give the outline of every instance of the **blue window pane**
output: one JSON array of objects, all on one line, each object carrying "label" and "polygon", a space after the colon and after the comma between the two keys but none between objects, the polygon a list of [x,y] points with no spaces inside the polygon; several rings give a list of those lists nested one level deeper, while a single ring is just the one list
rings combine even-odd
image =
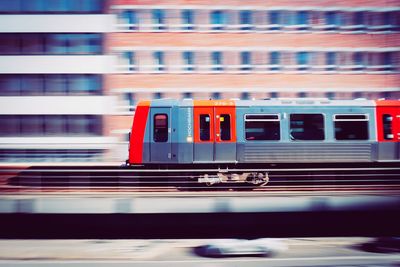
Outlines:
[{"label": "blue window pane", "polygon": [[11,54],[9,55],[16,54],[20,54],[21,49],[20,44],[20,40],[19,35],[15,34],[0,34],[0,54],[2,55],[6,55]]},{"label": "blue window pane", "polygon": [[309,52],[298,52],[296,56],[297,56],[297,64],[300,65],[298,69],[299,70],[304,70],[308,69],[309,59]]},{"label": "blue window pane", "polygon": [[137,28],[137,26],[136,26],[138,23],[136,11],[132,10],[126,10],[121,13],[122,20],[123,18],[124,23],[129,24],[131,25],[127,28],[130,30],[136,30]]},{"label": "blue window pane", "polygon": [[281,66],[277,66],[281,64],[280,63],[280,52],[279,52],[273,51],[275,52],[270,52],[270,65],[277,65],[276,66],[272,66],[270,69],[273,71],[279,70],[281,68],[279,67]]},{"label": "blue window pane", "polygon": [[215,92],[213,93],[212,94],[212,99],[217,100],[221,98],[221,94],[219,92]]},{"label": "blue window pane", "polygon": [[187,64],[192,64],[194,63],[193,56],[193,52],[189,51],[185,51],[187,52],[183,52],[183,57],[186,65]]},{"label": "blue window pane", "polygon": [[[309,13],[306,11],[299,11],[297,14],[297,24],[300,25],[308,25],[309,23]],[[304,30],[307,29],[307,26],[302,26],[300,30]]]},{"label": "blue window pane", "polygon": [[383,55],[383,64],[386,65],[392,65],[393,63],[393,53],[391,52],[384,52]]},{"label": "blue window pane", "polygon": [[40,12],[45,10],[46,8],[46,4],[45,0],[33,0],[29,1],[22,1],[21,4],[22,4],[21,9],[22,11],[31,12]]},{"label": "blue window pane", "polygon": [[326,12],[325,15],[325,21],[328,26],[327,30],[335,30],[341,25],[340,16],[339,18],[339,13],[335,12]]},{"label": "blue window pane", "polygon": [[336,61],[337,53],[335,52],[327,52],[326,55],[326,60],[327,70],[332,70],[336,69]]},{"label": "blue window pane", "polygon": [[332,65],[336,64],[336,52],[327,52],[326,55],[326,64],[328,65]]},{"label": "blue window pane", "polygon": [[250,99],[249,98],[249,93],[247,92],[242,92],[241,95],[241,99],[246,100]]},{"label": "blue window pane", "polygon": [[185,70],[190,71],[194,70],[194,53],[190,51],[185,51],[187,52],[183,52],[183,58],[185,66]]},{"label": "blue window pane", "polygon": [[135,69],[134,64],[135,66],[135,53],[131,51],[124,51],[122,54],[122,56],[124,64],[128,65],[128,70],[130,71],[134,71]]},{"label": "blue window pane", "polygon": [[84,37],[86,41],[85,41],[87,44],[87,53],[90,54],[101,54],[102,52],[102,44],[101,39],[102,41],[102,35],[100,34],[86,34]]},{"label": "blue window pane", "polygon": [[225,23],[225,16],[223,12],[221,11],[214,11],[212,12],[211,13],[211,24],[218,25],[211,28],[214,30],[222,30]]},{"label": "blue window pane", "polygon": [[101,88],[101,80],[99,76],[97,75],[69,75],[68,78],[68,89],[69,93],[85,95],[90,95],[97,94],[100,92]]},{"label": "blue window pane", "polygon": [[190,92],[184,92],[183,95],[182,99],[183,98],[189,99],[192,98],[192,93]]},{"label": "blue window pane", "polygon": [[362,53],[360,52],[356,52],[355,54],[354,52],[353,59],[355,64],[358,65],[362,64],[363,62],[362,58],[363,60]]},{"label": "blue window pane", "polygon": [[356,12],[354,15],[354,24],[357,25],[363,25],[364,23],[364,12]]},{"label": "blue window pane", "polygon": [[[241,52],[240,56],[241,58],[241,64],[244,65],[251,65],[251,56],[250,52]],[[243,66],[242,65],[241,70],[250,70],[251,68],[251,66]]]},{"label": "blue window pane", "polygon": [[64,12],[71,11],[70,8],[69,1],[67,0],[53,0],[51,1],[46,1],[45,10],[51,12]]},{"label": "blue window pane", "polygon": [[153,53],[153,59],[154,57],[156,67],[155,68],[156,70],[161,71],[165,69],[164,62],[164,53],[160,51],[157,51]]},{"label": "blue window pane", "polygon": [[353,61],[356,66],[355,66],[354,70],[361,70],[365,68],[364,63],[365,65],[363,54],[362,52],[357,52],[353,54]]},{"label": "blue window pane", "polygon": [[212,60],[213,64],[221,64],[221,52],[212,52]]},{"label": "blue window pane", "polygon": [[21,5],[20,0],[0,0],[0,13],[8,13],[8,12],[12,13],[19,12],[21,9]]},{"label": "blue window pane", "polygon": [[45,88],[46,94],[51,95],[62,95],[66,94],[69,88],[68,87],[70,78],[67,79],[67,75],[57,74],[53,74],[51,75],[47,75],[45,81]]},{"label": "blue window pane", "polygon": [[20,76],[18,75],[6,75],[2,74],[1,76],[0,74],[0,95],[20,95],[20,90],[21,86],[20,81]]},{"label": "blue window pane", "polygon": [[270,14],[270,18],[269,16],[270,20],[270,24],[278,24],[282,23],[280,21],[281,14],[280,11],[271,11]]},{"label": "blue window pane", "polygon": [[309,14],[307,11],[300,11],[299,13],[298,11],[297,18],[297,23],[300,24],[308,24]]},{"label": "blue window pane", "polygon": [[187,25],[183,27],[185,28],[184,29],[188,30],[192,30],[195,28],[191,25],[194,24],[194,12],[191,10],[183,10],[182,13],[182,23]]},{"label": "blue window pane", "polygon": [[[94,13],[101,13],[103,10],[103,0],[80,0],[81,4],[81,11],[85,12]],[[77,0],[73,0],[75,1]]]},{"label": "blue window pane", "polygon": [[252,28],[252,26],[249,26],[253,23],[252,18],[252,12],[250,11],[240,11],[239,16],[240,24],[244,24],[248,26],[244,26],[240,28],[243,30],[251,30]]},{"label": "blue window pane", "polygon": [[215,65],[212,69],[217,71],[222,70],[222,53],[220,52],[212,52],[211,56],[212,58],[212,64]]},{"label": "blue window pane", "polygon": [[163,10],[157,9],[152,11],[153,24],[157,24],[156,25],[154,28],[154,29],[159,30],[164,30],[165,28],[165,15]]}]

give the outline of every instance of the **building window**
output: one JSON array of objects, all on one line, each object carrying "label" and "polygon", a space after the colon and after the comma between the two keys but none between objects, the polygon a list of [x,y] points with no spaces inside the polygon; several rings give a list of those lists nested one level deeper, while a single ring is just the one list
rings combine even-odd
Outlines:
[{"label": "building window", "polygon": [[365,66],[364,58],[365,60],[364,53],[360,52],[355,52],[353,55],[353,59],[354,65],[355,65],[353,70],[360,71],[358,70],[362,70],[366,67]]},{"label": "building window", "polygon": [[183,95],[183,99],[191,99],[192,97],[192,93],[190,92],[184,92]]},{"label": "building window", "polygon": [[280,118],[278,114],[254,114],[250,115],[248,113],[245,117],[245,136],[246,140],[252,141],[263,140],[280,140]]},{"label": "building window", "polygon": [[221,94],[218,92],[213,92],[212,94],[212,98],[213,100],[217,100],[221,98]]},{"label": "building window", "polygon": [[219,118],[220,126],[220,137],[222,141],[229,141],[231,138],[231,130],[230,115],[228,114],[221,114]]},{"label": "building window", "polygon": [[154,62],[155,66],[155,70],[158,71],[163,71],[165,70],[164,59],[164,53],[161,51],[157,51],[153,53]]},{"label": "building window", "polygon": [[122,19],[124,24],[128,24],[127,26],[129,30],[136,30],[138,29],[138,25],[137,14],[135,10],[123,10],[120,15]]},{"label": "building window", "polygon": [[365,29],[365,13],[363,12],[355,12],[354,15],[353,19],[353,23],[357,30],[361,30]]},{"label": "building window", "polygon": [[102,35],[94,33],[80,34],[39,34],[35,33],[29,34],[21,34],[17,33],[15,34],[0,34],[0,55],[14,54],[19,55],[55,54],[102,54]]},{"label": "building window", "polygon": [[152,15],[154,27],[155,30],[164,30],[166,29],[165,24],[165,15],[164,10],[156,9],[152,11]]},{"label": "building window", "polygon": [[297,60],[298,70],[302,70],[300,71],[307,70],[309,68],[310,54],[309,52],[297,52],[296,56]]},{"label": "building window", "polygon": [[189,71],[193,71],[194,69],[194,53],[191,51],[186,51],[182,54],[185,67],[184,65],[184,70]]},{"label": "building window", "polygon": [[270,70],[272,71],[276,71],[280,70],[281,66],[280,65],[280,59],[281,57],[280,52],[279,52],[273,51],[275,52],[270,52]]},{"label": "building window", "polygon": [[241,10],[239,14],[239,21],[241,25],[242,25],[240,29],[243,30],[251,30],[253,26],[252,27],[253,21],[252,16],[252,12],[247,10]]},{"label": "building window", "polygon": [[242,92],[241,95],[241,99],[244,100],[248,100],[250,97],[248,92]]},{"label": "building window", "polygon": [[330,11],[325,13],[325,18],[326,30],[337,30],[340,24],[340,22],[339,13],[334,11]]},{"label": "building window", "polygon": [[154,117],[154,129],[153,140],[156,142],[167,142],[168,140],[168,118],[167,114],[155,114]]},{"label": "building window", "polygon": [[304,30],[308,29],[309,21],[309,12],[305,11],[299,11],[297,14],[297,25],[299,25],[299,30]]},{"label": "building window", "polygon": [[325,95],[325,97],[329,99],[330,100],[336,99],[335,98],[335,93],[333,92],[326,92]]},{"label": "building window", "polygon": [[131,51],[125,51],[121,53],[122,59],[122,64],[125,70],[126,69],[128,71],[134,71],[136,70],[135,63],[135,53]]},{"label": "building window", "polygon": [[0,96],[15,95],[13,96],[26,95],[96,95],[101,94],[102,86],[102,82],[101,75],[89,74],[70,74],[66,75],[62,74],[26,74],[14,75],[2,74],[0,77]]},{"label": "building window", "polygon": [[218,10],[216,11],[212,11],[210,15],[211,17],[212,30],[223,30],[225,26],[226,22],[225,15],[223,11]]},{"label": "building window", "polygon": [[337,53],[335,52],[327,52],[326,55],[326,70],[331,71],[336,70],[337,67],[336,64]]},{"label": "building window", "polygon": [[163,98],[163,94],[160,92],[156,92],[155,94],[154,92],[153,99],[162,99]]},{"label": "building window", "polygon": [[184,30],[193,30],[194,28],[194,14],[193,10],[183,10],[182,13],[182,23],[184,24],[183,27]]},{"label": "building window", "polygon": [[135,102],[135,97],[134,93],[130,92],[128,92],[124,94],[124,97],[127,102],[128,102],[130,112],[131,111],[133,111],[135,104],[136,100]]},{"label": "building window", "polygon": [[199,120],[200,126],[200,140],[203,141],[209,141],[210,139],[210,115],[208,114],[200,114],[200,122]]},{"label": "building window", "polygon": [[0,115],[0,136],[4,137],[9,136],[19,137],[28,136],[98,136],[102,135],[102,120],[101,116],[95,115]]},{"label": "building window", "polygon": [[394,69],[393,62],[393,53],[391,52],[384,52],[382,58],[383,70],[388,71],[392,71]]},{"label": "building window", "polygon": [[246,52],[242,52],[240,53],[241,63],[241,68],[239,68],[243,71],[247,71],[252,69],[251,62],[251,53],[247,51]]},{"label": "building window", "polygon": [[269,14],[269,18],[270,30],[280,30],[281,28],[281,11],[271,11]]},{"label": "building window", "polygon": [[324,140],[325,137],[324,132],[324,118],[322,114],[290,114],[290,139],[294,141],[311,140]]},{"label": "building window", "polygon": [[222,61],[222,53],[220,52],[212,52],[211,54],[212,66],[213,64],[212,70],[215,71],[221,71],[223,70]]},{"label": "building window", "polygon": [[335,133],[335,140],[366,140],[369,138],[368,129],[368,116],[364,114],[345,114],[341,115],[334,115]]},{"label": "building window", "polygon": [[298,98],[306,98],[307,97],[307,93],[305,92],[299,92],[298,94]]},{"label": "building window", "polygon": [[98,14],[103,12],[104,4],[104,0],[53,0],[49,1],[43,0],[31,0],[27,1],[23,0],[20,1],[16,0],[0,0],[0,13],[94,13]]}]

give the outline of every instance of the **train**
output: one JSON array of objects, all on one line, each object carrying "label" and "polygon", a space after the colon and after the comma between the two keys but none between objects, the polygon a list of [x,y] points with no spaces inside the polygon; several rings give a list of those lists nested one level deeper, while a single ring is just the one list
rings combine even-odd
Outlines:
[{"label": "train", "polygon": [[[255,184],[265,184],[268,180],[268,173],[256,169],[267,164],[324,164],[329,163],[342,164],[365,163],[400,163],[400,100],[375,100],[358,99],[350,100],[338,100],[298,98],[300,99],[225,100],[161,99],[149,101],[140,101],[136,107],[129,139],[129,151],[126,165],[130,167],[187,168],[205,169],[197,181],[201,183],[234,182],[249,182]],[[210,169],[215,171],[213,176],[205,171]]]}]

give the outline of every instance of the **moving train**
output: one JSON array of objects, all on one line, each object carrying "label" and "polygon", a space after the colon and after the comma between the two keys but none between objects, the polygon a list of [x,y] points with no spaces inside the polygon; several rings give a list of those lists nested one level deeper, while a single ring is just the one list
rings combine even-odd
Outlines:
[{"label": "moving train", "polygon": [[[321,163],[361,163],[400,162],[400,100],[378,100],[374,101],[362,99],[351,100],[301,99],[231,100],[196,100],[186,99],[182,100],[164,99],[138,102],[130,136],[128,166],[133,167],[170,166],[186,168],[190,166],[194,168],[219,170],[213,178],[205,172],[198,181],[208,183],[231,181],[259,184],[266,183],[268,179],[267,173],[251,170],[264,164],[294,163],[298,164]],[[250,170],[236,172],[227,170],[238,168]]]}]

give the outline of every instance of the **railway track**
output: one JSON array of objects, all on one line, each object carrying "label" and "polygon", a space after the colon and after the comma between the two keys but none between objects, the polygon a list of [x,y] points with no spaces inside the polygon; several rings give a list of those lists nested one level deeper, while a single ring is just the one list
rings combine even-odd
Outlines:
[{"label": "railway track", "polygon": [[[350,192],[391,193],[400,192],[400,167],[394,166],[388,167],[364,167],[352,168],[348,167],[342,168],[338,167],[316,168],[281,168],[259,169],[255,170],[269,172],[269,183],[261,187],[246,184],[228,183],[217,184],[209,186],[205,184],[199,184],[197,181],[203,172],[214,173],[228,170],[204,169],[188,169],[148,170],[140,169],[100,168],[91,167],[79,168],[69,167],[49,168],[43,167],[23,169],[13,168],[0,168],[0,193],[66,193],[70,192],[85,193],[93,192],[104,193],[153,193],[214,192],[250,191],[254,194],[276,193],[283,192],[301,192],[306,193],[325,192],[335,192],[346,193]],[[249,171],[249,169],[231,169],[232,172],[242,172]]]}]

